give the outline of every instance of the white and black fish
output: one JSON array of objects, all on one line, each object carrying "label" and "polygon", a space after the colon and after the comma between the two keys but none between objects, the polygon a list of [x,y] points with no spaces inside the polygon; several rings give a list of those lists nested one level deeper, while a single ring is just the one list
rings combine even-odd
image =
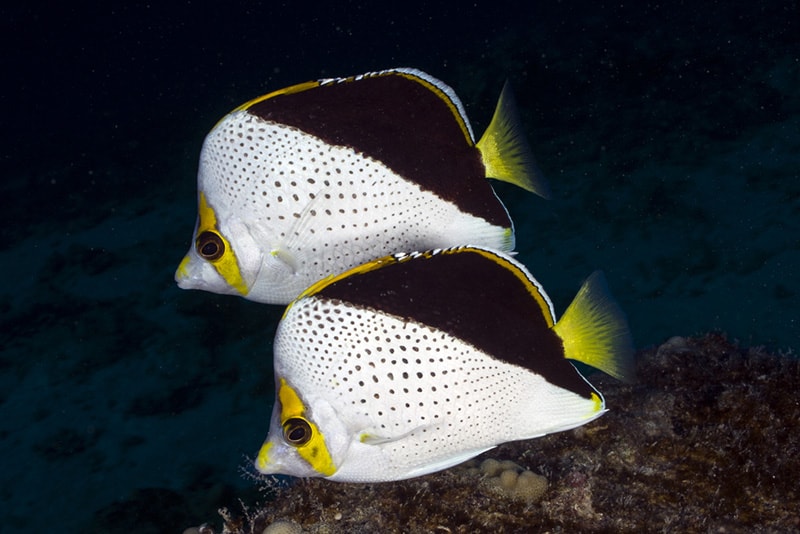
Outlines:
[{"label": "white and black fish", "polygon": [[624,314],[612,300],[600,273],[591,276],[558,322],[547,294],[523,266],[503,253],[474,247],[462,247],[425,253],[392,255],[366,264],[313,285],[288,307],[275,335],[274,360],[277,396],[268,436],[256,459],[259,472],[354,482],[380,482],[415,477],[450,467],[505,442],[533,438],[583,425],[602,415],[606,409],[603,397],[568,360],[580,361],[626,381],[633,378],[633,349]]},{"label": "white and black fish", "polygon": [[227,115],[209,133],[202,148],[198,176],[199,215],[190,249],[174,275],[180,287],[241,296],[259,302],[286,304],[315,281],[385,255],[404,250],[422,250],[472,244],[510,252],[514,247],[513,223],[486,178],[504,180],[547,197],[546,185],[539,175],[519,123],[509,90],[504,87],[493,120],[477,143],[461,102],[450,86],[416,69],[394,69],[352,77],[322,80],[292,86],[252,100]]}]

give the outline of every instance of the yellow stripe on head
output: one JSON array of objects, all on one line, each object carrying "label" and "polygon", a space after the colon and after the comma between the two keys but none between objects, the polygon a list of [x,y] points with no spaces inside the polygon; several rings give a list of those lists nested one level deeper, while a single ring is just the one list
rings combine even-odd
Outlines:
[{"label": "yellow stripe on head", "polygon": [[[208,203],[202,191],[199,196],[199,221],[195,248],[199,256],[209,262],[226,282],[242,295],[247,295],[249,288],[243,278],[238,261],[229,241],[220,233],[217,223],[217,217],[212,207]],[[203,243],[204,239],[213,239],[215,243],[223,249],[219,254],[209,255],[203,253],[204,247]],[[184,268],[183,261],[179,269]]]},{"label": "yellow stripe on head", "polygon": [[[296,391],[287,383],[285,379],[281,378],[278,396],[281,407],[281,423],[285,430],[287,422],[300,420],[310,429],[311,435],[298,444],[289,442],[303,459],[307,462],[318,472],[325,476],[332,476],[337,470],[330,455],[323,435],[315,424],[306,417],[306,408]],[[264,445],[259,453],[258,458],[259,465],[266,465],[268,461],[268,446]]]},{"label": "yellow stripe on head", "polygon": [[181,279],[187,279],[189,275],[188,265],[191,260],[191,254],[186,254],[180,263],[178,268],[176,272],[176,278]]},{"label": "yellow stripe on head", "polygon": [[271,441],[264,444],[260,449],[257,456],[256,461],[256,465],[257,469],[263,471],[267,469],[269,464],[269,452],[273,445]]},{"label": "yellow stripe on head", "polygon": [[303,417],[306,409],[304,404],[294,389],[289,385],[285,379],[281,378],[280,381],[280,386],[278,394],[279,400],[281,404],[281,420],[284,421],[292,417]]}]

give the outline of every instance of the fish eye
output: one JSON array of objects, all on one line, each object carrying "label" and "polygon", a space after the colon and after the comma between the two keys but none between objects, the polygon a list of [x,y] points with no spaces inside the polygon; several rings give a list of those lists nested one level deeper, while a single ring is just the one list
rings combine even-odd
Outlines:
[{"label": "fish eye", "polygon": [[294,446],[301,446],[307,443],[312,438],[312,431],[308,422],[300,418],[289,418],[283,425],[283,435],[287,443]]},{"label": "fish eye", "polygon": [[219,259],[223,254],[225,250],[224,243],[221,238],[216,232],[206,231],[199,235],[196,241],[196,249],[199,255],[205,259],[211,261]]}]

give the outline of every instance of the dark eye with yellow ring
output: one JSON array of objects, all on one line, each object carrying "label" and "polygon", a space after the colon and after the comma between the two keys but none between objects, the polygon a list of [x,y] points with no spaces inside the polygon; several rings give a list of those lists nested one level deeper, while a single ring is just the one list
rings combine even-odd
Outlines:
[{"label": "dark eye with yellow ring", "polygon": [[206,231],[199,235],[196,241],[196,249],[198,254],[203,258],[210,261],[213,261],[220,258],[223,254],[225,250],[225,247],[221,237],[217,233]]},{"label": "dark eye with yellow ring", "polygon": [[295,446],[300,446],[305,444],[312,438],[312,431],[310,425],[306,420],[299,418],[289,418],[283,425],[283,433],[285,441],[289,444]]}]

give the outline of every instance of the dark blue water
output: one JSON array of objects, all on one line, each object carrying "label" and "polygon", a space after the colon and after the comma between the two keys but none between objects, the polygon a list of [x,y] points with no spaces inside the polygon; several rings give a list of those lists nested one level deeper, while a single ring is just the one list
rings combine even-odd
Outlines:
[{"label": "dark blue water", "polygon": [[535,154],[554,191],[549,202],[498,183],[497,189],[516,221],[519,254],[562,311],[587,275],[601,268],[630,319],[638,347],[718,328],[743,344],[797,351],[800,309],[800,46],[797,2],[630,5],[571,2],[513,10],[494,2],[470,2],[469,6],[376,8],[333,2],[322,8],[294,3],[202,9],[198,5],[1,7],[3,140],[0,156],[2,175],[2,352],[0,356],[0,441],[2,527],[22,531],[83,531],[101,508],[106,519],[146,487],[173,491],[165,532],[213,519],[217,504],[236,505],[235,495],[253,484],[240,471],[266,435],[272,398],[269,343],[282,309],[216,295],[178,290],[171,274],[188,246],[195,218],[195,163],[204,134],[230,109],[255,96],[296,82],[401,66],[418,67],[449,83],[460,94],[477,133],[485,129],[505,78],[511,80]]}]

